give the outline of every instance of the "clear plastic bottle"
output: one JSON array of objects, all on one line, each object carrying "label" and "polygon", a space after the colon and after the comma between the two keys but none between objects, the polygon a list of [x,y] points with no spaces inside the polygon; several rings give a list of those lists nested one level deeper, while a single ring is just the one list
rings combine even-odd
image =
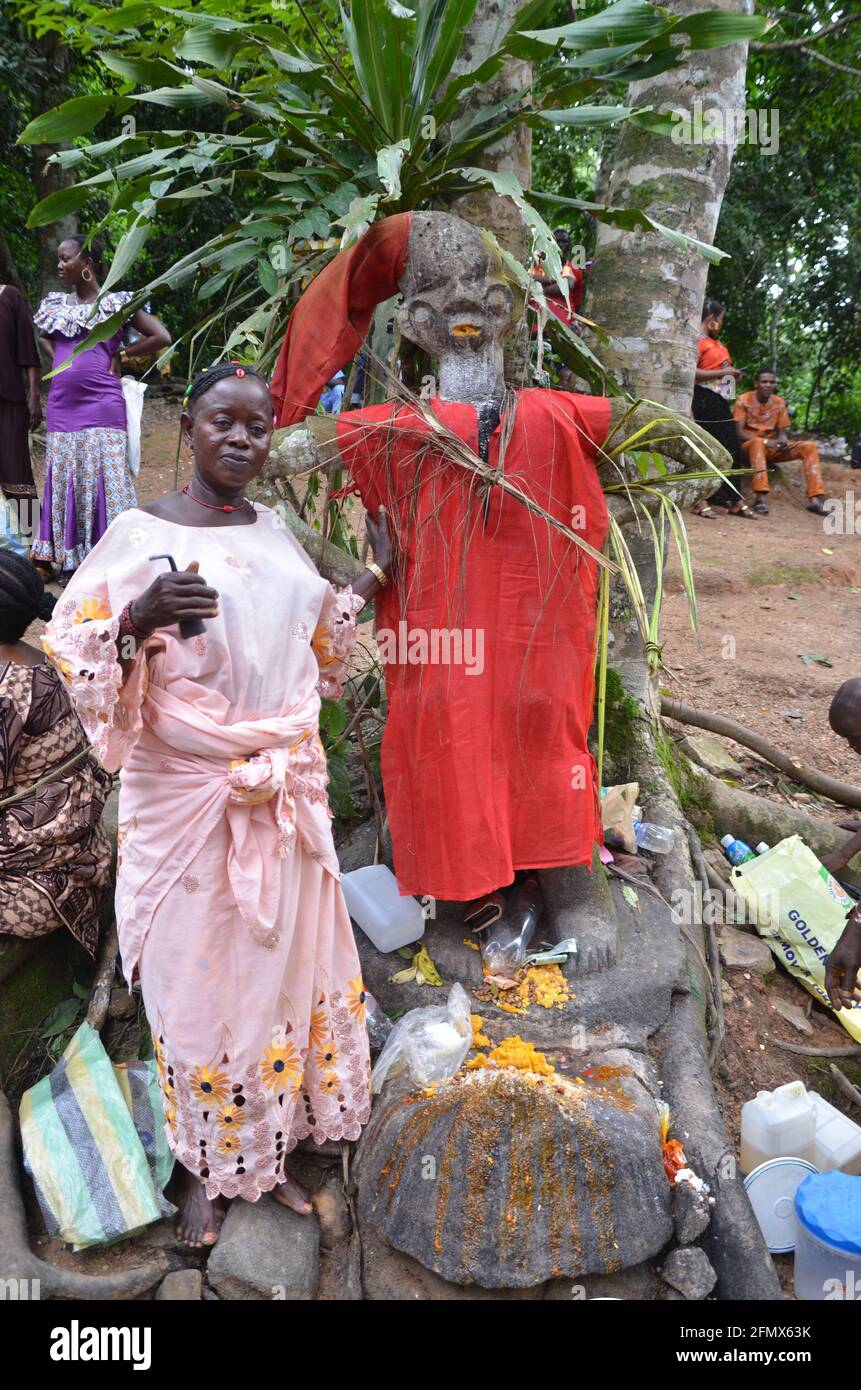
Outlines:
[{"label": "clear plastic bottle", "polygon": [[674,845],[674,831],[651,822],[638,820],[633,823],[634,831],[638,847],[652,853],[663,854],[670,853]]},{"label": "clear plastic bottle", "polygon": [[744,841],[727,834],[721,838],[721,845],[729,862],[734,865],[738,865],[756,859],[755,851]]}]

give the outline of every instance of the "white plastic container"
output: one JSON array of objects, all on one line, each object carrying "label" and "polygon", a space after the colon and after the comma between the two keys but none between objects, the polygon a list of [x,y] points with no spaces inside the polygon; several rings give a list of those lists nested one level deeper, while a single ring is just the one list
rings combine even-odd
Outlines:
[{"label": "white plastic container", "polygon": [[850,1175],[861,1175],[861,1127],[815,1092],[810,1090],[809,1094],[814,1106],[816,1124],[813,1161],[819,1171],[839,1170]]},{"label": "white plastic container", "polygon": [[743,1173],[750,1173],[761,1164],[775,1158],[796,1157],[814,1163],[816,1114],[812,1099],[801,1081],[795,1081],[777,1088],[772,1092],[760,1091],[755,1098],[745,1103],[742,1110],[740,1167]]},{"label": "white plastic container", "polygon": [[861,1177],[837,1172],[811,1174],[798,1187],[795,1197],[796,1232],[794,1283],[796,1298],[806,1301],[846,1300],[856,1301],[861,1291]]},{"label": "white plastic container", "polygon": [[400,895],[396,878],[387,866],[379,864],[363,867],[342,876],[341,884],[350,915],[379,951],[389,953],[417,941],[425,934],[425,920],[422,907],[414,897]]}]

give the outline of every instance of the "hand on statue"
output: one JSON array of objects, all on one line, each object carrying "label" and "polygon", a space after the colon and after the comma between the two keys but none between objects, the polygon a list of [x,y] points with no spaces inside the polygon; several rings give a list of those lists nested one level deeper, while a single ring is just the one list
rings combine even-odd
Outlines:
[{"label": "hand on statue", "polygon": [[381,505],[378,509],[376,522],[370,512],[366,513],[366,528],[375,563],[387,576],[391,573],[393,557],[391,540],[388,528],[387,516],[385,507]]},{"label": "hand on statue", "polygon": [[208,586],[199,572],[199,562],[193,560],[185,571],[167,571],[158,575],[152,584],[130,605],[129,617],[136,628],[148,633],[160,628],[173,625],[184,619],[201,619],[218,616],[218,591]]},{"label": "hand on statue", "polygon": [[856,1001],[858,972],[861,968],[861,919],[856,908],[850,915],[842,934],[826,961],[825,987],[833,1008],[837,1010],[852,1006]]}]

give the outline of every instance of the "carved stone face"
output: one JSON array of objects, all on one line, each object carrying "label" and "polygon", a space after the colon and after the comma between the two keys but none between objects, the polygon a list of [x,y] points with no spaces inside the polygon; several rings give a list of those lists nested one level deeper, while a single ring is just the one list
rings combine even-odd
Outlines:
[{"label": "carved stone face", "polygon": [[471,354],[492,346],[499,346],[509,326],[515,299],[502,271],[502,266],[474,227],[450,213],[414,213],[410,232],[407,264],[399,285],[404,301],[397,320],[400,333],[435,358],[454,353]]}]

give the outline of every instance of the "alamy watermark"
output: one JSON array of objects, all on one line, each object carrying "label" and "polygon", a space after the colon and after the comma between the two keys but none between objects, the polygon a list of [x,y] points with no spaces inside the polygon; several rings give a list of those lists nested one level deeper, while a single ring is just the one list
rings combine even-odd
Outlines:
[{"label": "alamy watermark", "polygon": [[779,149],[779,112],[777,108],[748,109],[711,107],[704,109],[701,99],[695,99],[689,112],[677,107],[670,113],[673,124],[671,139],[675,144],[696,145],[721,145],[732,149],[741,144],[757,145],[767,155],[776,154]]},{"label": "alamy watermark", "polygon": [[464,666],[466,675],[481,675],[484,669],[484,630],[480,628],[432,628],[410,627],[405,620],[401,620],[396,631],[390,628],[377,629],[376,640],[383,665],[427,665]]}]

